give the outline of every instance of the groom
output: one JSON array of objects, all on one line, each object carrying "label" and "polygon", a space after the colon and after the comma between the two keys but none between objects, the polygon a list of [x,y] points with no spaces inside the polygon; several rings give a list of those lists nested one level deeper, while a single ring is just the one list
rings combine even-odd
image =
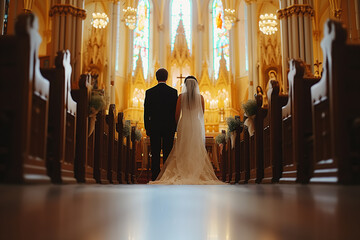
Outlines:
[{"label": "groom", "polygon": [[160,172],[160,151],[163,150],[163,162],[165,162],[173,146],[174,136],[176,130],[175,113],[178,95],[177,94],[177,90],[167,85],[166,81],[168,77],[168,73],[166,69],[160,68],[156,73],[158,84],[152,88],[147,90],[145,94],[144,109],[144,120],[146,133],[150,138],[150,142],[152,158],[151,164],[152,176],[153,181],[156,179]]}]

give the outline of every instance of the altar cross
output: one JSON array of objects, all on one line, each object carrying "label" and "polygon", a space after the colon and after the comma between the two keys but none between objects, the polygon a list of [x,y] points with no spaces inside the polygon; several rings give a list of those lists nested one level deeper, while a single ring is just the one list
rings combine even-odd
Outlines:
[{"label": "altar cross", "polygon": [[182,74],[181,72],[179,77],[176,78],[180,79],[180,83],[181,82],[183,81],[181,80],[186,78],[182,76]]}]

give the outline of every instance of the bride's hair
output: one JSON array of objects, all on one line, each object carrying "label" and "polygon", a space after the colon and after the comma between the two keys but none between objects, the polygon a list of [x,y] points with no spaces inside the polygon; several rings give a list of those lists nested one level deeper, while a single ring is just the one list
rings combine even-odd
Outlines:
[{"label": "bride's hair", "polygon": [[194,79],[197,83],[197,80],[194,76],[190,75],[186,77],[184,81],[184,84],[186,84],[187,80],[190,79]]},{"label": "bride's hair", "polygon": [[191,76],[187,76],[184,81],[184,87],[183,91],[185,99],[185,104],[189,110],[197,104],[196,100],[196,96],[200,94],[197,80],[195,77],[190,75]]}]

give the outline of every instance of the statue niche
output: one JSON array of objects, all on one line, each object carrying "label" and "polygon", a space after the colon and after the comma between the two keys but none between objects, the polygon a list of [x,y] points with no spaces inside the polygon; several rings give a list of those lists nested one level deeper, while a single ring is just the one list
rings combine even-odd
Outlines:
[{"label": "statue niche", "polygon": [[84,68],[86,73],[90,73],[92,76],[96,77],[96,84],[97,88],[101,89],[105,89],[105,82],[103,81],[104,77],[105,57],[106,48],[105,43],[103,29],[91,28],[91,34],[86,46],[86,50],[84,54]]},{"label": "statue niche", "polygon": [[281,77],[282,68],[281,61],[280,44],[278,40],[279,38],[279,34],[270,35],[266,35],[262,34],[261,41],[261,68],[260,66],[261,71],[260,75],[261,78],[260,85],[264,91],[265,96],[268,90],[269,80],[278,80],[280,84],[280,88],[281,90],[283,85],[281,80],[282,76]]}]

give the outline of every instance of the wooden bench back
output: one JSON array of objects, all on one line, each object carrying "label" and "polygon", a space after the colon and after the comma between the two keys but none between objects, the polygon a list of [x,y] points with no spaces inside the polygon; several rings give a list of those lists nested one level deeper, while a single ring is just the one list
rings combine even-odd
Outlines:
[{"label": "wooden bench back", "polygon": [[20,182],[49,181],[46,168],[46,147],[48,116],[49,92],[49,82],[41,75],[39,65],[38,50],[41,40],[38,30],[38,19],[33,13],[19,15],[15,27],[15,36],[0,36],[0,77],[1,75],[0,101],[4,104],[0,104],[0,169],[1,181],[10,182]]},{"label": "wooden bench back", "polygon": [[360,87],[360,45],[354,45],[346,44],[347,33],[340,22],[329,20],[325,23],[324,32],[324,36],[321,45],[323,52],[323,71],[321,79],[318,83],[311,88],[312,106],[314,134],[314,176],[311,181],[318,182],[337,182],[346,184],[355,183],[360,183],[360,108],[358,94]]}]

